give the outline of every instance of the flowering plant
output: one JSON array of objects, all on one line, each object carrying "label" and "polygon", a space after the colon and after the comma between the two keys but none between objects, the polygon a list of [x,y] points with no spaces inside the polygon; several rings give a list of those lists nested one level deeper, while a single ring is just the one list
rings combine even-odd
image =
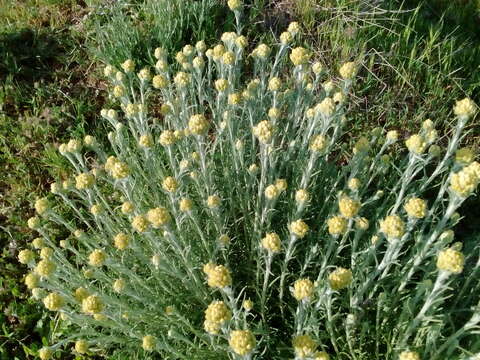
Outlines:
[{"label": "flowering plant", "polygon": [[[300,27],[293,22],[274,47],[259,43],[248,55],[248,40],[238,33],[223,33],[221,42],[209,50],[203,40],[176,53],[174,64],[162,48],[155,49],[156,65],[138,70],[133,60],[126,60],[119,68],[105,67],[115,108],[102,110],[101,115],[114,128],[108,135],[112,149],[103,149],[92,136],[62,144],[59,150],[72,164],[74,177],[51,186],[51,192],[74,211],[75,220],[59,217],[51,200],[43,197],[34,204],[38,214],[27,223],[42,236],[31,242],[39,254],[29,248],[19,253],[19,260],[33,270],[24,278],[34,297],[42,301],[47,309],[59,313],[59,323],[68,329],[68,336],[51,339],[52,345],[39,350],[40,359],[48,359],[57,351],[72,344],[76,354],[100,354],[116,352],[159,354],[166,359],[297,359],[445,359],[445,355],[467,357],[480,350],[478,338],[480,286],[472,281],[480,266],[478,247],[464,256],[451,228],[459,221],[458,207],[474,192],[480,180],[480,166],[471,150],[458,148],[466,124],[476,113],[476,106],[468,97],[455,105],[456,126],[445,150],[436,144],[439,136],[432,120],[425,120],[419,133],[406,138],[404,151],[397,132],[374,129],[370,137],[361,137],[348,151],[348,102],[359,64],[349,61],[330,74],[306,48],[292,46]],[[51,235],[47,221],[64,227],[73,235],[59,241]],[[232,0],[228,2],[239,23],[242,3]],[[466,263],[471,263],[470,277],[461,277]]]}]

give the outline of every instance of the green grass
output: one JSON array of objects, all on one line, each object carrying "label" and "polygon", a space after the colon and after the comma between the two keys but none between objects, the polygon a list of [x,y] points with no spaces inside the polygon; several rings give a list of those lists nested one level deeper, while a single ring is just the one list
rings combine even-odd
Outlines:
[{"label": "green grass", "polygon": [[[234,17],[221,2],[213,0],[190,1],[123,1],[106,8],[103,1],[57,0],[0,0],[0,161],[3,170],[0,174],[0,217],[1,223],[0,244],[3,250],[0,260],[0,324],[4,324],[0,332],[0,359],[32,358],[31,353],[49,333],[50,324],[39,306],[30,300],[20,279],[25,269],[17,264],[15,256],[34,236],[25,226],[25,220],[32,214],[31,203],[47,191],[52,178],[65,177],[68,170],[63,161],[56,153],[53,146],[71,137],[91,133],[100,139],[106,135],[97,114],[107,100],[100,67],[104,63],[118,64],[131,57],[150,64],[152,49],[162,45],[170,51],[179,50],[182,45],[204,39],[210,44],[223,32],[234,30]],[[472,2],[461,5],[440,0],[445,16],[433,4],[413,1],[403,5],[392,1],[382,2],[385,12],[372,8],[367,2],[338,0],[323,1],[305,0],[282,2],[253,0],[248,2],[246,29],[252,43],[261,36],[267,38],[282,31],[291,19],[301,21],[308,31],[303,40],[316,52],[319,59],[333,66],[347,59],[364,57],[365,67],[361,72],[362,80],[356,90],[356,109],[359,119],[367,113],[368,123],[359,123],[355,115],[350,120],[352,136],[378,125],[399,129],[405,135],[418,129],[421,120],[430,117],[440,125],[445,123],[454,100],[469,94],[479,103],[480,65],[478,14],[478,3]],[[475,222],[479,210],[471,210],[461,225],[460,237],[476,238],[480,232]],[[472,145],[480,144],[479,129],[473,127],[467,142]],[[479,209],[477,199],[472,199],[467,206],[471,209]]]}]

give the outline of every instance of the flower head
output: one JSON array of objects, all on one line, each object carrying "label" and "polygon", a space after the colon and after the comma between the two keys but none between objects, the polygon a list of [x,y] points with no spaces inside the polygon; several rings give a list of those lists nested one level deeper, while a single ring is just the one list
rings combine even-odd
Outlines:
[{"label": "flower head", "polygon": [[414,218],[420,219],[425,217],[427,210],[427,205],[425,200],[418,198],[414,197],[412,198],[411,198],[405,203],[404,208],[407,213],[409,217]]},{"label": "flower head", "polygon": [[205,134],[208,129],[209,125],[204,115],[200,114],[196,114],[191,116],[188,125],[188,127],[191,133],[197,135],[201,135]]},{"label": "flower head", "polygon": [[293,296],[299,301],[306,300],[304,301],[309,301],[313,295],[314,286],[313,282],[309,279],[308,278],[304,278],[296,281],[295,281],[293,289]]},{"label": "flower head", "polygon": [[207,277],[207,282],[210,287],[215,288],[224,288],[230,286],[232,282],[230,272],[225,266],[221,265],[217,265],[212,268],[208,270]]},{"label": "flower head", "polygon": [[34,252],[28,249],[24,249],[19,252],[18,257],[19,262],[23,264],[27,264],[33,261],[35,257],[35,256]]},{"label": "flower head", "polygon": [[267,233],[263,239],[261,240],[261,244],[263,248],[273,253],[278,253],[281,249],[281,242],[280,238],[277,233],[271,232],[273,233]]},{"label": "flower head", "polygon": [[156,345],[156,340],[154,336],[150,335],[147,335],[142,338],[142,348],[146,351],[152,351],[155,349]]},{"label": "flower head", "polygon": [[38,355],[41,360],[47,360],[51,359],[54,353],[52,349],[47,347],[43,347],[39,350]]},{"label": "flower head", "polygon": [[427,144],[425,140],[422,136],[418,134],[415,134],[411,136],[405,141],[405,143],[409,151],[415,154],[419,155],[423,153],[425,151]]},{"label": "flower head", "polygon": [[88,296],[82,300],[82,310],[84,313],[91,314],[97,314],[103,311],[104,305],[101,299],[96,295],[91,295],[89,296]]},{"label": "flower head", "polygon": [[477,110],[477,107],[475,103],[469,98],[465,98],[462,100],[457,101],[453,109],[455,115],[459,116],[457,117],[462,117],[467,119],[474,116]]},{"label": "flower head", "polygon": [[348,79],[352,79],[354,76],[356,72],[356,66],[354,62],[346,62],[348,63],[344,63],[339,69],[339,73],[342,78],[347,80]]},{"label": "flower head", "polygon": [[301,47],[297,47],[291,50],[290,59],[292,63],[296,66],[303,65],[307,63],[310,57],[310,53],[305,48]]},{"label": "flower head", "polygon": [[229,340],[229,344],[232,349],[235,353],[239,355],[244,356],[252,352],[255,347],[256,343],[254,335],[248,330],[233,330],[230,334]]},{"label": "flower head", "polygon": [[420,360],[420,356],[417,352],[411,351],[403,351],[403,352],[399,354],[399,360]]},{"label": "flower head", "polygon": [[77,353],[82,354],[86,354],[88,351],[89,346],[87,341],[82,339],[75,341],[75,343],[74,348]]},{"label": "flower head", "polygon": [[106,255],[104,251],[100,249],[97,249],[90,253],[89,258],[89,264],[96,267],[99,267],[103,265],[106,259]]},{"label": "flower head", "polygon": [[76,183],[76,188],[80,190],[85,189],[92,187],[95,182],[95,177],[90,173],[82,173],[78,175],[77,175],[75,179]]},{"label": "flower head", "polygon": [[405,225],[400,216],[396,215],[388,215],[384,220],[380,221],[380,229],[385,235],[389,240],[401,238],[405,231]]},{"label": "flower head", "polygon": [[48,310],[54,311],[58,311],[64,306],[65,302],[64,298],[59,294],[55,292],[53,292],[46,296],[43,300],[43,302],[45,306]]},{"label": "flower head", "polygon": [[352,274],[351,270],[339,267],[331,273],[330,273],[328,278],[330,286],[333,290],[340,290],[349,286],[352,281]]},{"label": "flower head", "polygon": [[309,226],[303,221],[301,219],[297,219],[299,220],[293,221],[290,225],[290,232],[294,235],[300,238],[302,238],[307,234],[309,230]]},{"label": "flower head", "polygon": [[351,218],[356,216],[358,213],[360,209],[361,205],[359,201],[355,200],[352,199],[347,196],[343,196],[339,201],[339,210],[342,215],[343,216],[347,218]]},{"label": "flower head", "polygon": [[439,270],[442,270],[457,274],[461,273],[463,271],[464,263],[464,255],[459,251],[453,248],[449,248],[439,252],[436,265]]},{"label": "flower head", "polygon": [[327,221],[328,230],[331,235],[336,236],[343,234],[347,231],[347,221],[344,217],[340,216],[337,215],[330,218]]},{"label": "flower head", "polygon": [[232,316],[231,312],[227,306],[223,301],[214,301],[209,304],[205,312],[205,320],[207,321],[221,324],[225,322],[230,320]]},{"label": "flower head", "polygon": [[156,207],[158,208],[151,209],[147,212],[146,217],[149,222],[156,228],[165,225],[170,222],[171,218],[171,217],[167,209],[163,207]]},{"label": "flower head", "polygon": [[315,352],[318,345],[309,335],[299,335],[294,337],[292,343],[295,353],[296,357],[300,359],[309,358],[313,356]]},{"label": "flower head", "polygon": [[43,277],[47,278],[56,270],[56,266],[53,262],[48,259],[46,259],[38,262],[35,268],[35,273]]}]

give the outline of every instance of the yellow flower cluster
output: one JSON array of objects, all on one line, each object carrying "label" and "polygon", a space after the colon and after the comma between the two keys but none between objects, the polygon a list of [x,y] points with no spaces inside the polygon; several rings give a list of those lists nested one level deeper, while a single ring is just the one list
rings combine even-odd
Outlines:
[{"label": "yellow flower cluster", "polygon": [[173,145],[176,141],[176,139],[174,131],[170,130],[164,130],[160,135],[159,139],[159,143],[163,146],[168,146]]},{"label": "yellow flower cluster", "polygon": [[270,55],[271,51],[270,47],[265,44],[259,44],[252,52],[252,56],[255,57],[257,57],[263,60],[264,60]]},{"label": "yellow flower cluster", "polygon": [[121,250],[125,250],[128,247],[130,238],[129,237],[127,234],[123,233],[118,233],[114,238],[114,245],[117,249]]},{"label": "yellow flower cluster", "polygon": [[365,231],[366,230],[369,228],[369,220],[364,217],[360,217],[355,220],[355,225],[356,229]]},{"label": "yellow flower cluster", "polygon": [[75,179],[76,183],[76,188],[80,190],[85,189],[87,189],[93,186],[95,182],[95,177],[90,173],[82,173],[78,175],[77,175]]},{"label": "yellow flower cluster", "polygon": [[291,50],[290,59],[292,63],[296,66],[304,65],[305,64],[309,61],[310,55],[309,51],[306,49],[302,47],[297,47]]},{"label": "yellow flower cluster", "polygon": [[273,253],[278,253],[281,249],[281,242],[280,238],[277,233],[271,232],[273,233],[267,233],[263,239],[261,240],[261,244],[263,248]]},{"label": "yellow flower cluster", "polygon": [[380,221],[380,229],[385,235],[389,240],[401,238],[405,231],[405,225],[402,219],[397,215],[388,215],[385,219]]},{"label": "yellow flower cluster", "polygon": [[405,142],[406,145],[409,151],[413,153],[418,155],[422,154],[425,150],[427,146],[427,144],[425,140],[422,136],[418,134],[414,134],[409,137]]},{"label": "yellow flower cluster", "polygon": [[231,11],[236,11],[241,7],[242,3],[240,0],[228,0],[227,3],[227,4]]},{"label": "yellow flower cluster", "polygon": [[329,97],[325,97],[320,103],[315,106],[315,110],[324,116],[329,117],[333,115],[335,111],[336,107],[335,101],[331,98]]},{"label": "yellow flower cluster", "polygon": [[43,277],[49,277],[56,269],[56,265],[51,261],[47,259],[38,262],[35,268],[35,273]]},{"label": "yellow flower cluster", "polygon": [[351,218],[355,217],[358,213],[360,209],[361,205],[359,201],[355,200],[352,199],[347,196],[342,196],[339,201],[339,210],[342,215],[347,218]]},{"label": "yellow flower cluster", "polygon": [[74,295],[75,299],[80,303],[86,298],[90,295],[88,291],[85,288],[81,287],[80,287],[75,290]]},{"label": "yellow flower cluster", "polygon": [[461,164],[467,165],[474,161],[475,157],[475,153],[470,148],[464,147],[465,148],[458,149],[456,152],[455,157],[455,161]]},{"label": "yellow flower cluster", "polygon": [[480,182],[480,163],[476,162],[473,162],[458,172],[451,175],[450,182],[450,189],[457,195],[462,197],[466,197],[472,193],[476,188]]},{"label": "yellow flower cluster", "polygon": [[300,219],[293,221],[290,225],[290,232],[296,236],[300,238],[302,238],[306,235],[309,230],[309,226],[304,222]]},{"label": "yellow flower cluster", "polygon": [[323,151],[326,147],[327,143],[327,139],[322,135],[316,135],[311,139],[309,147],[310,150],[315,152],[319,152]]},{"label": "yellow flower cluster", "polygon": [[207,282],[210,287],[215,288],[224,288],[230,286],[232,282],[230,271],[226,267],[222,265],[206,264],[203,270],[207,276]]},{"label": "yellow flower cluster", "polygon": [[403,351],[403,352],[399,354],[399,360],[420,360],[420,356],[417,352],[411,351]]},{"label": "yellow flower cluster", "polygon": [[94,215],[97,216],[101,214],[104,210],[102,205],[100,204],[95,204],[90,208],[90,212]]},{"label": "yellow flower cluster", "polygon": [[106,259],[106,255],[104,251],[100,249],[97,249],[90,253],[89,258],[89,264],[92,266],[99,267],[103,265]]},{"label": "yellow flower cluster", "polygon": [[36,201],[34,206],[36,211],[39,215],[40,215],[44,214],[49,208],[50,206],[47,198],[43,198],[36,200]]},{"label": "yellow flower cluster", "polygon": [[439,270],[442,270],[457,274],[461,273],[463,271],[464,263],[464,255],[459,251],[452,248],[448,248],[439,252],[436,265]]},{"label": "yellow flower cluster", "polygon": [[244,356],[252,352],[255,347],[256,343],[254,335],[248,330],[234,330],[230,332],[229,345],[235,353],[239,355]]},{"label": "yellow flower cluster", "polygon": [[125,201],[121,206],[121,212],[124,214],[128,214],[132,212],[133,212],[134,208],[134,204],[129,201]]},{"label": "yellow flower cluster", "polygon": [[197,135],[201,135],[205,134],[208,129],[209,125],[204,115],[200,114],[196,114],[191,116],[189,120],[188,127],[191,133]]},{"label": "yellow flower cluster", "polygon": [[125,163],[117,160],[113,165],[111,168],[111,175],[116,179],[123,179],[127,177],[130,173],[130,171],[129,166]]},{"label": "yellow flower cluster", "polygon": [[405,203],[404,208],[407,213],[409,217],[418,219],[423,218],[426,216],[427,209],[427,205],[425,200],[418,198],[414,197],[412,198],[411,198]]},{"label": "yellow flower cluster", "polygon": [[205,315],[204,328],[208,333],[213,334],[217,334],[220,328],[223,323],[230,320],[232,316],[231,312],[223,301],[214,301],[206,308]]},{"label": "yellow flower cluster", "polygon": [[182,212],[188,212],[192,210],[193,204],[191,200],[187,198],[182,198],[179,203],[179,207]]},{"label": "yellow flower cluster", "polygon": [[327,221],[328,230],[331,235],[336,236],[343,234],[347,231],[347,221],[344,217],[340,216],[337,215],[330,218]]},{"label": "yellow flower cluster", "polygon": [[40,227],[40,219],[38,217],[34,216],[27,220],[27,226],[31,229],[36,229]]},{"label": "yellow flower cluster", "polygon": [[224,92],[228,89],[229,85],[229,84],[228,80],[222,78],[215,80],[215,87],[218,92]]},{"label": "yellow flower cluster", "polygon": [[219,196],[215,195],[210,195],[207,199],[207,205],[210,209],[214,209],[219,207],[221,202],[221,200]]},{"label": "yellow flower cluster", "polygon": [[177,86],[179,88],[184,88],[189,84],[190,80],[190,75],[187,73],[183,72],[179,72],[175,75],[174,80],[174,82]]},{"label": "yellow flower cluster", "polygon": [[348,182],[348,188],[352,191],[358,191],[361,185],[361,181],[357,178],[351,178]]},{"label": "yellow flower cluster", "polygon": [[274,130],[274,126],[271,122],[267,120],[263,120],[253,127],[253,133],[258,139],[261,143],[269,143],[273,135]]},{"label": "yellow flower cluster", "polygon": [[306,335],[299,335],[294,337],[292,343],[295,352],[296,358],[300,359],[311,358],[315,353],[318,345],[309,335],[305,334]]},{"label": "yellow flower cluster", "polygon": [[167,224],[171,219],[171,217],[166,208],[162,207],[156,207],[158,208],[151,209],[147,212],[146,217],[149,223],[150,222],[155,228],[159,228],[159,227]]},{"label": "yellow flower cluster", "polygon": [[356,66],[354,62],[346,62],[348,63],[344,63],[339,69],[339,73],[342,78],[346,80],[351,79],[355,76],[356,70]]},{"label": "yellow flower cluster", "polygon": [[46,347],[42,347],[39,351],[38,354],[40,359],[43,360],[47,360],[51,359],[54,353],[51,349]]},{"label": "yellow flower cluster", "polygon": [[468,98],[464,98],[464,99],[457,101],[455,105],[453,110],[455,115],[459,117],[469,118],[475,115],[477,108],[476,104],[470,99]]},{"label": "yellow flower cluster", "polygon": [[334,290],[340,290],[347,287],[351,284],[352,280],[352,274],[351,270],[340,267],[330,273],[328,278],[330,287]]},{"label": "yellow flower cluster", "polygon": [[82,311],[85,313],[93,315],[102,312],[104,305],[102,301],[99,296],[95,295],[90,295],[82,300]]},{"label": "yellow flower cluster", "polygon": [[296,191],[295,196],[295,201],[300,204],[303,204],[309,201],[310,197],[310,195],[307,190],[303,189],[300,189]]},{"label": "yellow flower cluster", "polygon": [[43,247],[40,251],[40,258],[43,259],[49,259],[53,256],[53,252],[54,252],[52,248],[47,247]]},{"label": "yellow flower cluster", "polygon": [[30,274],[27,274],[24,280],[24,282],[28,289],[32,289],[38,287],[40,280],[40,279],[37,275],[33,273],[28,273]]},{"label": "yellow flower cluster", "polygon": [[126,285],[125,280],[123,279],[116,279],[113,284],[113,288],[116,293],[121,293],[124,289]]},{"label": "yellow flower cluster", "polygon": [[154,143],[154,141],[151,135],[149,134],[143,134],[145,135],[141,135],[139,139],[139,145],[144,148],[149,148],[153,147]]},{"label": "yellow flower cluster", "polygon": [[19,251],[18,258],[19,262],[23,264],[27,264],[33,261],[35,257],[35,255],[33,251],[26,249]]},{"label": "yellow flower cluster", "polygon": [[89,348],[88,343],[86,340],[81,339],[76,341],[74,347],[75,351],[79,354],[85,354],[87,353]]},{"label": "yellow flower cluster", "polygon": [[265,195],[267,199],[272,200],[276,198],[277,198],[280,193],[280,192],[274,184],[270,184],[272,185],[267,186],[265,190]]},{"label": "yellow flower cluster", "polygon": [[274,77],[270,79],[268,85],[268,89],[271,91],[278,91],[280,90],[282,86],[282,82],[280,78],[278,77]]},{"label": "yellow flower cluster", "polygon": [[43,301],[44,304],[47,309],[53,311],[58,311],[64,306],[65,302],[64,298],[59,294],[55,292],[53,292],[46,296]]},{"label": "yellow flower cluster", "polygon": [[156,345],[156,340],[154,336],[150,335],[147,335],[142,338],[142,348],[146,351],[152,351],[155,349]]},{"label": "yellow flower cluster", "polygon": [[152,83],[153,87],[157,89],[161,89],[167,87],[168,85],[168,79],[164,76],[160,74],[153,76]]},{"label": "yellow flower cluster", "polygon": [[174,177],[168,176],[170,177],[165,178],[163,182],[162,181],[162,186],[165,191],[172,193],[176,191],[178,187],[178,183]]},{"label": "yellow flower cluster", "polygon": [[314,284],[311,280],[307,278],[303,278],[296,281],[295,281],[292,294],[299,301],[306,300],[304,301],[309,301],[313,295],[314,288]]}]

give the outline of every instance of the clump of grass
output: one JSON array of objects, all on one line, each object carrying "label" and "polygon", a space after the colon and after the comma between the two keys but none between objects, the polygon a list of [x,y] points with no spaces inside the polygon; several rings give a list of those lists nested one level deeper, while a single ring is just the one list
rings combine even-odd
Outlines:
[{"label": "clump of grass", "polygon": [[[455,103],[450,137],[442,147],[434,121],[426,119],[417,133],[402,139],[396,130],[374,129],[370,135],[356,139],[351,149],[348,128],[352,94],[362,60],[349,61],[331,72],[306,49],[294,45],[301,28],[293,22],[275,45],[257,44],[251,53],[246,52],[248,39],[239,33],[226,33],[209,49],[204,41],[185,46],[173,56],[160,47],[152,51],[155,63],[140,69],[132,58],[104,69],[114,107],[100,111],[103,119],[111,125],[110,148],[101,147],[93,136],[72,140],[58,147],[75,171],[70,179],[51,184],[51,192],[76,215],[64,218],[51,198],[41,198],[33,204],[37,213],[27,224],[41,235],[18,258],[33,271],[24,278],[33,295],[50,310],[60,313],[58,326],[69,334],[51,338],[51,344],[40,350],[39,356],[45,360],[64,348],[80,355],[122,352],[146,357],[151,353],[180,358],[219,359],[285,358],[308,359],[437,359],[445,356],[468,357],[480,350],[475,331],[480,321],[477,312],[480,288],[473,280],[479,268],[478,245],[464,255],[452,229],[458,223],[460,206],[474,192],[480,180],[480,166],[472,150],[458,148],[478,107],[468,97]],[[242,3],[230,0],[238,30],[241,25]],[[51,236],[51,230],[58,226],[72,234],[67,237]]]}]

